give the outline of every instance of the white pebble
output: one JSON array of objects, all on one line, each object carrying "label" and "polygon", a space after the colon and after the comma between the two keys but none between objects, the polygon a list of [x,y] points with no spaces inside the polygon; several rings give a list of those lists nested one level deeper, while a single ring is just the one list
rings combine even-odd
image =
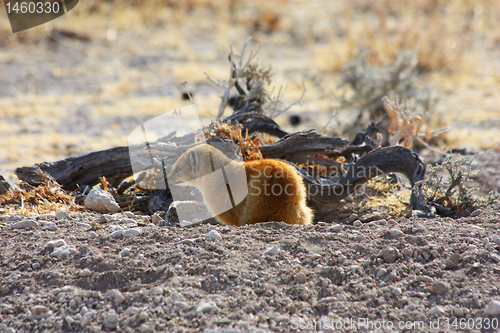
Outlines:
[{"label": "white pebble", "polygon": [[89,238],[94,239],[92,238],[97,238],[98,236],[98,234],[96,232],[92,231],[90,231],[89,234]]},{"label": "white pebble", "polygon": [[103,323],[105,327],[112,329],[116,328],[117,326],[118,320],[118,316],[113,308],[105,315]]},{"label": "white pebble", "polygon": [[277,255],[279,252],[278,247],[275,245],[274,245],[270,247],[265,250],[264,253],[266,255]]},{"label": "white pebble", "polygon": [[344,227],[343,225],[337,224],[335,225],[334,225],[328,228],[328,231],[333,232],[340,232]]},{"label": "white pebble", "polygon": [[59,220],[67,219],[68,218],[68,214],[64,211],[58,211],[55,216],[56,219]]},{"label": "white pebble", "polygon": [[142,229],[138,227],[136,228],[132,228],[125,231],[124,232],[125,235],[129,235],[138,236],[142,233]]},{"label": "white pebble", "polygon": [[158,225],[165,221],[164,220],[158,213],[154,213],[156,214],[153,214],[152,219],[152,223],[156,225]]},{"label": "white pebble", "polygon": [[106,296],[111,298],[114,300],[115,304],[120,304],[124,302],[125,298],[121,292],[117,289],[112,289],[106,292]]},{"label": "white pebble", "polygon": [[83,269],[83,270],[79,272],[79,276],[82,277],[89,277],[91,275],[91,271],[88,269]]},{"label": "white pebble", "polygon": [[121,250],[119,254],[122,256],[126,256],[130,255],[130,250],[129,248],[125,248]]},{"label": "white pebble", "polygon": [[135,218],[135,214],[129,211],[125,211],[124,213],[123,211],[123,215],[124,215],[129,218]]},{"label": "white pebble", "polygon": [[75,246],[71,245],[66,245],[55,248],[54,250],[51,254],[51,256],[55,256],[62,257],[68,256],[73,254],[77,251],[76,250]]},{"label": "white pebble", "polygon": [[391,229],[390,232],[391,237],[395,238],[400,236],[404,233],[401,230],[397,229]]},{"label": "white pebble", "polygon": [[486,314],[484,315],[495,316],[500,316],[500,301],[496,300],[491,300],[487,305],[484,312]]},{"label": "white pebble", "polygon": [[84,203],[86,208],[92,210],[102,213],[115,213],[121,210],[120,208],[111,194],[101,189],[92,189],[86,197]]},{"label": "white pebble", "polygon": [[143,310],[144,311],[140,311],[139,315],[139,319],[141,320],[145,320],[149,318],[149,314],[148,312]]},{"label": "white pebble", "polygon": [[498,263],[500,262],[500,256],[494,253],[491,253],[490,256],[491,259]]},{"label": "white pebble", "polygon": [[445,315],[445,311],[443,307],[439,306],[435,306],[429,310],[429,315],[434,316],[441,316]]},{"label": "white pebble", "polygon": [[362,224],[363,223],[359,220],[357,220],[353,222],[353,226],[358,227],[360,227]]},{"label": "white pebble", "polygon": [[124,233],[124,230],[117,230],[111,233],[111,237],[117,239],[122,238]]},{"label": "white pebble", "polygon": [[23,229],[37,227],[40,225],[35,221],[33,220],[22,220],[24,221],[20,221],[13,224],[12,227],[14,229]]},{"label": "white pebble", "polygon": [[86,311],[84,314],[80,324],[83,328],[87,326],[92,322],[92,318],[96,313],[96,311],[94,310],[88,310],[90,311]]},{"label": "white pebble", "polygon": [[376,276],[377,278],[381,278],[381,277],[386,275],[387,274],[387,270],[383,268],[381,268],[377,271]]},{"label": "white pebble", "polygon": [[130,306],[125,312],[126,314],[131,316],[134,315],[138,314],[139,313],[139,309],[138,308],[134,306]]},{"label": "white pebble", "polygon": [[40,223],[43,227],[47,227],[48,229],[53,230],[57,229],[57,225],[53,222],[45,221],[41,221]]},{"label": "white pebble", "polygon": [[40,315],[48,311],[48,308],[46,306],[40,305],[36,305],[31,308],[31,312],[36,315]]},{"label": "white pebble", "polygon": [[346,301],[346,296],[344,294],[340,293],[337,295],[337,299],[340,301]]},{"label": "white pebble", "polygon": [[163,295],[164,292],[162,288],[155,288],[154,290],[154,294],[157,295]]},{"label": "white pebble", "polygon": [[301,284],[306,282],[307,280],[307,279],[306,275],[302,272],[297,272],[299,273],[295,274],[294,279],[297,283],[301,283]]},{"label": "white pebble", "polygon": [[217,241],[222,240],[222,236],[220,234],[217,230],[212,230],[208,232],[207,237],[213,241]]},{"label": "white pebble", "polygon": [[63,239],[56,239],[58,240],[49,241],[46,245],[47,248],[56,248],[58,247],[67,245],[66,241]]},{"label": "white pebble", "polygon": [[198,305],[196,311],[199,312],[205,313],[214,310],[218,309],[217,308],[216,304],[215,304],[211,301],[201,301]]}]

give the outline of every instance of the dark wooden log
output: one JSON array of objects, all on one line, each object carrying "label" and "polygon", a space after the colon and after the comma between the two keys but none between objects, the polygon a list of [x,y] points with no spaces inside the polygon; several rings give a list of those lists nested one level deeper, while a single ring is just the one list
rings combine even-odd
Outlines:
[{"label": "dark wooden log", "polygon": [[[401,173],[409,179],[412,185],[424,178],[425,166],[418,156],[407,148],[398,146],[374,149],[372,145],[364,145],[367,135],[360,141],[360,146],[353,145],[344,139],[327,137],[311,130],[284,135],[278,142],[260,147],[260,151],[265,158],[283,159],[288,162],[318,164],[336,170],[334,177],[327,179],[313,178],[302,169],[296,166],[303,177],[308,188],[309,202],[319,217],[326,213],[343,198],[355,191],[357,186],[378,175],[394,172]],[[104,177],[114,182],[110,185],[117,187],[122,180],[132,175],[133,170],[142,170],[161,165],[173,165],[182,152],[199,143],[194,143],[194,134],[178,137],[172,133],[155,142],[129,147],[120,147],[94,152],[78,157],[71,157],[57,162],[36,164],[40,169],[53,177],[64,189],[74,190],[79,186],[87,185],[92,186],[100,182],[99,177]],[[274,121],[260,114],[249,114],[244,112],[225,118],[229,121],[242,121],[243,126],[253,124],[275,131],[279,127]],[[15,170],[17,177],[35,186],[42,184],[42,177],[36,167],[22,167]],[[425,204],[418,188],[414,188],[410,203],[414,209],[425,209]],[[312,155],[345,156],[348,163],[339,163],[330,159]]]}]

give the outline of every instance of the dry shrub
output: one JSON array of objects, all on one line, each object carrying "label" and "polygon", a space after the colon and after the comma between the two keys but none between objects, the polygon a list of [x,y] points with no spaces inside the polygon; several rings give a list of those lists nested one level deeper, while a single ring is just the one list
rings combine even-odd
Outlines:
[{"label": "dry shrub", "polygon": [[415,50],[418,61],[417,68],[421,71],[437,70],[460,71],[464,53],[472,44],[474,40],[480,37],[489,29],[498,29],[498,15],[500,7],[492,1],[484,1],[476,3],[464,0],[452,1],[432,0],[410,1],[381,1],[359,0],[345,3],[344,16],[339,18],[339,31],[332,38],[330,44],[319,52],[318,56],[325,61],[327,70],[339,71],[355,56],[359,47],[363,47],[370,51],[369,62],[378,65],[385,65],[395,60],[398,51],[408,49]]},{"label": "dry shrub", "polygon": [[204,128],[204,133],[205,139],[216,138],[214,137],[227,138],[239,146],[242,154],[245,161],[258,160],[263,158],[259,148],[259,146],[273,142],[270,137],[259,134],[247,135],[242,133],[243,126],[240,124],[235,125],[224,122],[214,122]]},{"label": "dry shrub", "polygon": [[456,161],[451,155],[447,155],[442,163],[428,166],[427,171],[426,179],[420,182],[422,185],[424,195],[427,202],[430,202],[451,212],[456,211],[460,211],[478,205],[487,205],[500,199],[500,195],[496,192],[492,191],[485,197],[479,197],[473,194],[478,189],[467,186],[479,172],[475,173],[472,172],[472,165],[473,159],[464,157]]},{"label": "dry shrub", "polygon": [[408,100],[404,100],[400,103],[396,97],[396,101],[391,101],[386,97],[383,98],[385,109],[390,119],[390,125],[388,129],[389,135],[389,145],[395,145],[400,144],[412,149],[415,143],[419,143],[427,148],[432,149],[423,139],[428,139],[434,136],[440,135],[448,131],[446,128],[433,131],[426,129],[424,134],[420,132],[425,129],[426,117],[427,114],[422,112],[419,108],[415,109],[411,108]]}]

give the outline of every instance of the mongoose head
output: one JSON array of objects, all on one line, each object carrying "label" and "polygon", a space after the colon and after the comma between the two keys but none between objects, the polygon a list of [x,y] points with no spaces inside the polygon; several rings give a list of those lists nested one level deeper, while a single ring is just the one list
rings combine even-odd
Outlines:
[{"label": "mongoose head", "polygon": [[207,144],[202,144],[200,145],[189,149],[183,154],[182,154],[173,166],[170,172],[167,176],[169,182],[174,185],[185,185],[199,187],[200,185],[200,178],[213,172],[228,163],[226,160],[232,161],[219,150]]}]

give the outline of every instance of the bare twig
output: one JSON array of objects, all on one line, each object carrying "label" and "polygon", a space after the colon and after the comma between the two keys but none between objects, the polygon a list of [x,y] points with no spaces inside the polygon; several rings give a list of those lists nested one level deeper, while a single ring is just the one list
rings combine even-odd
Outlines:
[{"label": "bare twig", "polygon": [[[295,105],[304,103],[303,102],[303,98],[307,90],[305,86],[305,82],[303,77],[302,79],[302,83],[303,89],[301,96],[300,95],[299,99],[287,106],[282,110],[276,112],[275,109],[273,111],[270,116],[271,118],[276,117],[285,112]],[[278,98],[277,101],[280,101],[281,99],[280,92],[281,94],[281,86],[277,98]]]}]

